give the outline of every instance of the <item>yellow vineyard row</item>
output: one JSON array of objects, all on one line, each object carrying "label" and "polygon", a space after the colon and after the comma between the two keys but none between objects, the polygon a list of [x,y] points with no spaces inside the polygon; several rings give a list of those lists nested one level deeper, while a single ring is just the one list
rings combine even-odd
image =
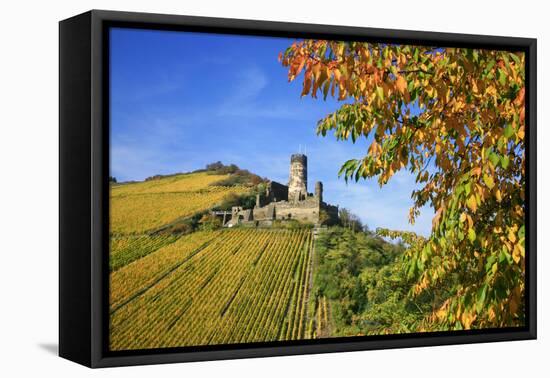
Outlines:
[{"label": "yellow vineyard row", "polygon": [[296,230],[267,230],[236,229],[210,232],[199,232],[184,236],[171,244],[119,269],[111,274],[110,345],[113,350],[152,348],[297,339],[307,337],[305,328],[309,271],[311,267],[311,231],[306,229]]}]

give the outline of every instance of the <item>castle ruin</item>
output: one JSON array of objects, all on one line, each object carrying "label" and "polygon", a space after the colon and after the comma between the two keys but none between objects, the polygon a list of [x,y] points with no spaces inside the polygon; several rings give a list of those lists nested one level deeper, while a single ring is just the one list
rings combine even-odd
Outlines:
[{"label": "castle ruin", "polygon": [[322,221],[325,224],[335,224],[338,220],[338,207],[323,202],[323,186],[321,182],[316,182],[314,194],[308,193],[307,188],[307,156],[303,154],[291,154],[289,179],[288,186],[272,181],[268,182],[265,193],[256,195],[256,205],[251,209],[246,209],[237,206],[232,208],[230,220],[224,225],[230,227],[240,224],[245,224],[261,226],[269,226],[276,220],[295,220],[319,225]]}]

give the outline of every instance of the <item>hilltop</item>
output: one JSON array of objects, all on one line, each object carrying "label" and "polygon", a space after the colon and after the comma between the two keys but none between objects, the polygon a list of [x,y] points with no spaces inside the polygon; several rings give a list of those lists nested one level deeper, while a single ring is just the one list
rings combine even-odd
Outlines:
[{"label": "hilltop", "polygon": [[[111,234],[117,235],[153,233],[181,223],[186,224],[185,220],[205,214],[210,209],[224,208],[249,202],[252,195],[252,202],[255,190],[265,180],[256,175],[241,169],[234,165],[226,166],[218,162],[207,165],[206,169],[197,170],[193,172],[151,176],[140,182],[117,183],[115,178],[111,185]],[[176,233],[190,231],[184,227],[171,229]]]}]

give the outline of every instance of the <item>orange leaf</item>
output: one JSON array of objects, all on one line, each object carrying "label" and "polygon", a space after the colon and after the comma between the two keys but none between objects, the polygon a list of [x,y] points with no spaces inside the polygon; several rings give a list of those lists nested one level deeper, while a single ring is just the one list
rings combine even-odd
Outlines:
[{"label": "orange leaf", "polygon": [[407,86],[407,84],[404,78],[400,75],[398,75],[395,83],[397,90],[402,94],[404,94]]}]

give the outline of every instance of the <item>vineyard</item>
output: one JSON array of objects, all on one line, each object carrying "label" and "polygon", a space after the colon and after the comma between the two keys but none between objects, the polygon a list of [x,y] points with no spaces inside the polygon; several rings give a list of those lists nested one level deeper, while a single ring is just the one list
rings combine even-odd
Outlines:
[{"label": "vineyard", "polygon": [[[294,230],[274,229],[247,229],[200,231],[172,240],[159,249],[120,268],[111,274],[110,307],[111,336],[110,345],[112,350],[118,350],[251,342],[304,339],[312,336],[312,322],[308,320],[308,295],[311,277],[312,251],[313,239],[311,230],[303,228]],[[143,239],[146,244],[151,241]]]},{"label": "vineyard", "polygon": [[158,249],[177,240],[178,237],[174,235],[161,235],[157,236],[143,235],[125,235],[123,236],[111,236],[110,243],[110,248],[111,252],[110,259],[110,270],[114,271]]},{"label": "vineyard", "polygon": [[110,346],[112,350],[120,350],[305,339],[328,334],[327,299],[310,294],[313,280],[313,233],[309,227],[254,229],[248,228],[212,229],[196,226],[186,232],[163,231],[168,225],[177,225],[218,205],[229,194],[244,194],[248,188],[239,184],[221,187],[218,182],[229,179],[230,175],[203,172],[168,176],[136,183],[114,184],[111,188],[110,287]]},{"label": "vineyard", "polygon": [[231,193],[241,194],[247,190],[242,187],[230,187],[212,186],[215,182],[225,179],[230,175],[219,175],[202,172],[198,173],[176,175],[155,180],[113,186],[111,190],[111,233],[118,234],[138,234],[153,230],[179,219],[190,216],[210,208],[218,203],[227,195]]}]

